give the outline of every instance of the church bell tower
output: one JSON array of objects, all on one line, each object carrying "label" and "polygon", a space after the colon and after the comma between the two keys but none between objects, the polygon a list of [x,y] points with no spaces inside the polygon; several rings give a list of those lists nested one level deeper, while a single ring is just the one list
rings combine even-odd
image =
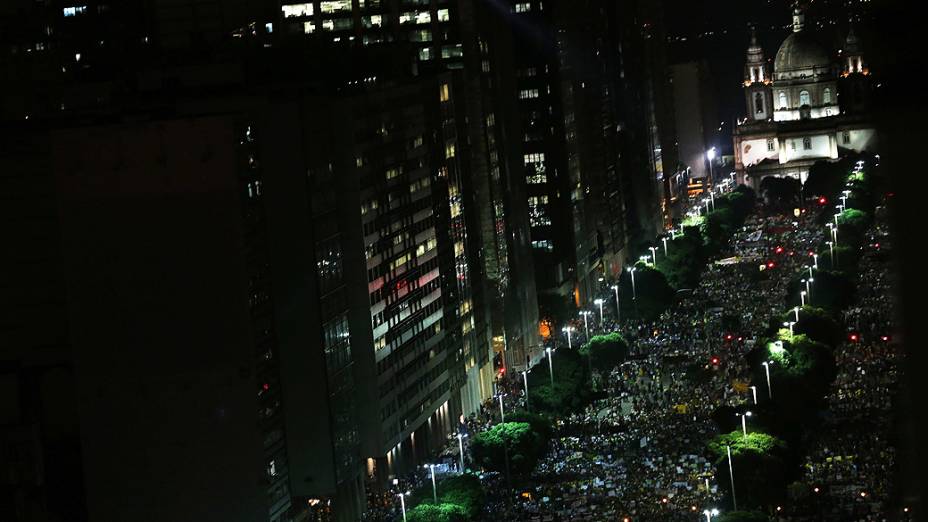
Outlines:
[{"label": "church bell tower", "polygon": [[761,47],[757,40],[756,30],[752,26],[750,44],[747,50],[744,79],[744,86],[746,98],[748,121],[765,121],[773,117],[773,102],[770,70]]}]

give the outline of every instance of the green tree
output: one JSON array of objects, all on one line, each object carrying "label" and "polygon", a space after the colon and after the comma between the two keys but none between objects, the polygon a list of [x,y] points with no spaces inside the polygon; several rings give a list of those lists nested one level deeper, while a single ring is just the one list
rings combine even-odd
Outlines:
[{"label": "green tree", "polygon": [[[807,305],[799,309],[799,320],[794,326],[794,333],[799,334],[805,334],[812,340],[834,347],[843,342],[844,334],[841,326],[832,315],[822,308]],[[783,314],[781,318],[783,322],[794,322],[797,315],[791,310]]]},{"label": "green tree", "polygon": [[592,337],[589,342],[584,345],[580,348],[580,353],[585,357],[589,357],[594,368],[607,372],[612,370],[627,359],[629,352],[628,344],[622,336],[618,332],[613,332],[605,335],[601,335]]},{"label": "green tree", "polygon": [[444,503],[435,504],[431,503],[424,503],[418,505],[407,512],[407,520],[410,522],[463,522],[469,519],[464,508],[456,504]]},{"label": "green tree", "polygon": [[459,506],[463,511],[467,519],[474,519],[479,515],[483,508],[486,498],[485,492],[479,478],[470,474],[464,474],[443,479],[438,486],[439,496],[439,503]]},{"label": "green tree", "polygon": [[[729,477],[728,448],[731,447],[731,462],[735,478],[735,494],[740,505],[755,508],[761,508],[781,503],[785,496],[786,486],[784,458],[786,450],[786,443],[770,435],[759,432],[750,432],[746,438],[741,431],[737,430],[730,433],[719,435],[708,443],[708,449],[714,455],[718,477]],[[720,485],[730,493],[730,480],[720,479]]]},{"label": "green tree", "polygon": [[474,460],[482,468],[505,473],[507,460],[509,465],[509,471],[515,474],[526,474],[532,471],[545,448],[545,442],[540,434],[533,430],[529,423],[519,422],[506,422],[495,426],[488,430],[475,435],[471,443],[471,449]]}]

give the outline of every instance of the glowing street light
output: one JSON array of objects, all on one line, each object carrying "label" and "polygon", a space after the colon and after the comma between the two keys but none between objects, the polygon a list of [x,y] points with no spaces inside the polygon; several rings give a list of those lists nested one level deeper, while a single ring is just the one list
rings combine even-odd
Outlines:
[{"label": "glowing street light", "polygon": [[801,305],[804,307],[806,304],[806,293],[808,293],[804,290],[800,292],[801,301]]},{"label": "glowing street light", "polygon": [[706,517],[707,522],[711,522],[711,517],[718,516],[720,513],[718,509],[712,509],[711,511],[707,509],[703,513]]},{"label": "glowing street light", "polygon": [[[566,326],[561,330],[566,333],[568,341],[568,346],[571,350],[572,348],[572,340],[571,333],[573,330],[573,328],[569,326]],[[548,350],[550,351],[550,347]]]},{"label": "glowing street light", "polygon": [[748,411],[741,414],[735,414],[739,416],[740,416],[742,421],[743,435],[746,441],[747,439],[746,422],[746,418],[752,416],[752,412]]},{"label": "glowing street light", "polygon": [[590,338],[590,334],[588,324],[588,315],[592,312],[585,310],[580,311],[581,316],[582,315],[584,323],[586,338],[588,342]]},{"label": "glowing street light", "polygon": [[656,252],[657,248],[652,246],[648,248],[651,252],[653,261],[653,263],[656,267]]},{"label": "glowing street light", "polygon": [[834,250],[834,242],[830,241],[826,242],[826,243],[829,247],[830,258],[832,267],[835,267]]},{"label": "glowing street light", "polygon": [[749,387],[752,391],[753,399],[755,405],[758,404],[757,394],[757,390],[756,386],[753,386],[753,385]]},{"label": "glowing street light", "polygon": [[402,514],[403,522],[406,522],[407,520],[406,510],[404,497],[410,494],[410,492],[406,492],[404,493],[399,493],[398,495],[400,499],[401,505]]},{"label": "glowing street light", "polygon": [[768,398],[772,400],[772,389],[770,375],[769,367],[770,361],[761,362],[764,367],[766,376],[768,391]]},{"label": "glowing street light", "polygon": [[528,372],[524,370],[520,373],[522,373],[524,384],[525,397],[526,405],[526,410],[528,407],[528,399],[529,395],[528,384],[527,376]]},{"label": "glowing street light", "polygon": [[796,323],[797,322],[784,322],[783,325],[789,328],[790,334],[792,337],[794,334],[794,328],[793,328]]},{"label": "glowing street light", "polygon": [[730,445],[727,448],[727,452],[729,468],[730,472],[731,486],[733,505],[734,510],[737,511],[737,504],[735,492],[735,487],[732,461]]},{"label": "glowing street light", "polygon": [[618,285],[611,285],[615,295],[616,311],[617,312],[616,321],[617,325],[620,321],[620,310],[619,293],[619,289]]},{"label": "glowing street light", "polygon": [[818,254],[813,254],[814,263],[813,266],[815,270],[817,270],[819,269],[817,260],[818,258]]},{"label": "glowing street light", "polygon": [[500,411],[501,415],[501,423],[505,423],[504,401],[503,400],[504,394],[499,394],[498,398],[499,398]]},{"label": "glowing street light", "polygon": [[633,300],[636,300],[637,298],[634,274],[636,270],[636,267],[632,267],[629,269],[631,280],[631,284],[633,292]]},{"label": "glowing street light", "polygon": [[459,443],[460,468],[462,474],[464,473],[465,469],[464,457],[463,440],[464,437],[468,436],[459,432],[458,431],[457,436]]},{"label": "glowing street light", "polygon": [[797,306],[793,308],[793,309],[795,316],[796,321],[798,324],[799,320],[799,313],[800,307]]},{"label": "glowing street light", "polygon": [[605,330],[604,323],[603,305],[604,303],[603,299],[595,299],[594,304],[598,305],[600,314],[600,323],[601,329]]},{"label": "glowing street light", "polygon": [[662,240],[663,244],[663,248],[665,256],[665,258],[668,254],[668,250],[667,243],[668,238],[667,237],[663,237]]},{"label": "glowing street light", "polygon": [[[550,381],[552,388],[554,384],[553,373],[552,350],[549,346],[546,350],[548,360]],[[568,335],[569,337],[569,330]]]},{"label": "glowing street light", "polygon": [[810,281],[813,277],[813,267],[809,265],[807,265],[806,268],[807,268],[809,272],[809,275]]},{"label": "glowing street light", "polygon": [[435,464],[427,464],[423,466],[431,471],[431,478],[433,493],[433,500],[437,505],[437,487],[435,475]]}]

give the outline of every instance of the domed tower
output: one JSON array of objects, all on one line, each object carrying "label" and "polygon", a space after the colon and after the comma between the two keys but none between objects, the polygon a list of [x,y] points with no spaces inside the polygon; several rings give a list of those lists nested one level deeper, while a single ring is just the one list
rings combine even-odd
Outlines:
[{"label": "domed tower", "polygon": [[842,101],[842,108],[846,113],[855,114],[866,112],[869,108],[871,95],[870,72],[864,60],[861,43],[854,31],[853,25],[851,25],[845,44],[844,55],[840,86]]},{"label": "domed tower", "polygon": [[744,83],[746,99],[748,121],[765,121],[773,117],[773,102],[771,84],[771,77],[762,47],[758,43],[755,29],[752,25],[750,44],[747,50],[744,78]]},{"label": "domed tower", "polygon": [[773,88],[774,120],[784,121],[835,116],[839,114],[837,99],[836,71],[830,56],[808,31],[804,30],[805,21],[803,11],[797,7],[793,13],[793,31],[784,41],[777,53],[774,63]]}]

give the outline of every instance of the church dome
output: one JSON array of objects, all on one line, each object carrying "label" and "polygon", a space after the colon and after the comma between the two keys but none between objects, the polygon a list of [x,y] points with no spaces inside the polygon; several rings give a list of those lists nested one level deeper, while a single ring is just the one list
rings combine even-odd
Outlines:
[{"label": "church dome", "polygon": [[812,38],[804,32],[798,31],[788,36],[779,49],[776,55],[774,66],[776,74],[804,69],[810,69],[828,67],[831,61],[827,52]]}]

